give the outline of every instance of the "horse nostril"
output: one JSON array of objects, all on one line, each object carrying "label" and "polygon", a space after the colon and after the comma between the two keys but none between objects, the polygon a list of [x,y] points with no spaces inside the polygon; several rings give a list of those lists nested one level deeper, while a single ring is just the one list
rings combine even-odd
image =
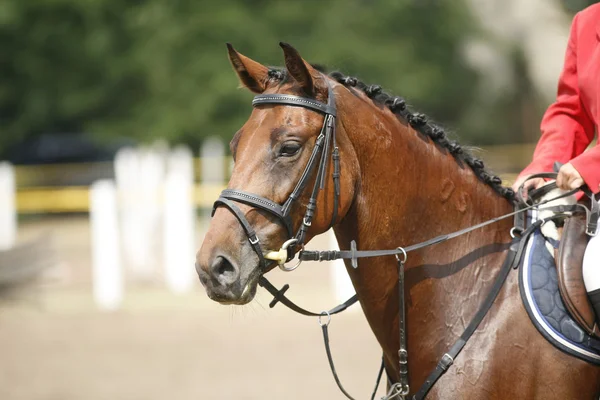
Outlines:
[{"label": "horse nostril", "polygon": [[217,256],[212,265],[211,270],[213,277],[220,283],[224,285],[229,285],[235,282],[239,277],[239,272],[238,268],[231,263],[228,259],[222,256]]}]

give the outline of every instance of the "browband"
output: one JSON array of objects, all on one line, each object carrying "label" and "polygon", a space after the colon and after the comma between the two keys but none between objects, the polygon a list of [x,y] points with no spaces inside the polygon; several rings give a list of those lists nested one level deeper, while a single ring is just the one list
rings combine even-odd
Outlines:
[{"label": "browband", "polygon": [[328,84],[328,102],[325,104],[313,99],[287,94],[263,94],[255,96],[252,102],[253,107],[264,104],[273,104],[297,106],[306,108],[328,115],[335,117],[337,117],[335,99],[331,85]]},{"label": "browband", "polygon": [[273,104],[284,105],[299,106],[330,115],[336,116],[336,108],[307,98],[292,95],[282,94],[267,94],[265,95],[258,95],[253,98],[252,105],[255,106],[266,104]]}]

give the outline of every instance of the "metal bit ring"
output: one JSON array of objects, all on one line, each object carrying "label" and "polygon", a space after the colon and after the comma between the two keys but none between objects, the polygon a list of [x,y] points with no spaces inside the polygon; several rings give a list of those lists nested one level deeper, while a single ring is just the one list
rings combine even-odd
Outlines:
[{"label": "metal bit ring", "polygon": [[[318,316],[318,322],[321,327],[326,326],[328,326],[331,321],[331,315],[330,313],[326,311],[322,311],[321,313],[322,314]],[[323,316],[327,316],[327,321],[325,322],[321,321]]]},{"label": "metal bit ring", "polygon": [[[407,258],[407,254],[405,250],[401,247],[399,247],[396,249],[402,252],[399,254],[396,254],[395,256],[398,262],[403,264],[406,262]],[[403,255],[403,259],[401,260],[399,256],[401,254]]]}]

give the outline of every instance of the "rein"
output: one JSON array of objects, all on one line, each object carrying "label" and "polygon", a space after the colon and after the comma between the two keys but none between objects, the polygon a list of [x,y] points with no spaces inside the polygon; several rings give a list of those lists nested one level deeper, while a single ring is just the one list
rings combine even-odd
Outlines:
[{"label": "rein", "polygon": [[[402,254],[406,257],[406,253],[417,250],[436,244],[441,243],[502,220],[541,206],[548,203],[577,193],[580,189],[574,189],[551,199],[546,200],[537,204],[530,205],[512,212],[448,234],[444,234],[422,242],[405,247],[399,247],[395,249],[379,250],[366,250],[360,251],[356,250],[356,243],[352,241],[351,250],[341,251],[310,251],[304,250],[299,253],[300,260],[305,261],[331,261],[339,259],[351,259],[353,267],[357,269],[357,258],[363,258],[385,256],[393,255],[398,256]],[[513,238],[515,232],[511,232]],[[581,205],[580,206],[585,208],[585,206]]]},{"label": "rein", "polygon": [[[327,171],[328,158],[330,151],[333,162],[334,202],[333,213],[328,230],[335,224],[338,214],[340,190],[340,173],[339,152],[335,136],[336,118],[337,114],[334,93],[328,81],[328,103],[324,104],[312,99],[284,94],[257,95],[252,102],[253,107],[268,104],[302,107],[324,114],[323,125],[307,164],[298,182],[286,201],[281,205],[261,196],[235,189],[225,189],[214,204],[212,214],[221,206],[229,209],[239,222],[258,257],[262,270],[266,271],[267,259],[275,261],[283,271],[293,271],[304,261],[330,261],[340,259],[350,259],[353,268],[358,268],[358,258],[396,256],[398,271],[399,311],[399,363],[400,381],[391,385],[389,392],[381,400],[406,399],[410,393],[408,374],[408,354],[406,342],[406,331],[404,266],[409,252],[425,248],[457,237],[510,217],[515,217],[515,224],[510,233],[512,239],[507,256],[493,285],[481,306],[461,336],[442,357],[421,387],[410,399],[422,400],[437,381],[449,368],[492,306],[511,269],[518,267],[527,238],[546,221],[557,217],[553,216],[537,221],[526,229],[523,213],[531,209],[550,210],[558,212],[560,216],[585,210],[587,218],[587,234],[596,235],[600,213],[600,206],[594,195],[585,187],[572,190],[536,204],[532,199],[543,195],[556,188],[556,184],[552,183],[530,192],[529,200],[525,200],[523,183],[518,191],[515,211],[451,233],[438,236],[420,243],[394,249],[374,250],[357,250],[355,241],[351,241],[351,249],[338,251],[307,251],[302,248],[317,207],[317,195],[324,187]],[[347,398],[353,400],[341,384],[334,366],[329,343],[328,328],[332,315],[343,311],[358,301],[356,294],[346,301],[330,310],[318,313],[309,311],[297,305],[286,297],[285,292],[290,288],[287,284],[279,291],[262,274],[257,282],[275,297],[269,305],[272,309],[279,301],[294,311],[307,316],[316,316],[322,329],[326,353],[336,384]],[[280,250],[263,253],[258,236],[236,202],[252,206],[275,216],[287,230],[289,239],[283,244]],[[293,204],[303,193],[316,167],[316,180],[301,224],[294,237],[290,212]],[[592,201],[591,210],[581,204],[540,208],[544,204],[575,194],[581,189]],[[385,366],[383,360],[371,399],[374,399]],[[297,247],[303,249],[298,253],[298,263],[290,268],[284,265],[294,257]],[[541,178],[556,178],[556,172],[531,175],[528,179]]]}]

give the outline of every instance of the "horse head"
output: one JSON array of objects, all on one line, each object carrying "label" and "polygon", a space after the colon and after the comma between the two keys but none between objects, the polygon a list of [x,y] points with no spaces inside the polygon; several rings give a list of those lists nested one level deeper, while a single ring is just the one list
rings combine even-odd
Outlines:
[{"label": "horse head", "polygon": [[[230,147],[234,162],[234,169],[227,188],[215,204],[214,215],[200,250],[197,255],[196,269],[209,297],[223,304],[245,304],[253,299],[260,276],[278,264],[268,257],[283,247],[285,254],[278,262],[282,265],[293,256],[294,251],[344,217],[352,201],[357,164],[353,148],[342,127],[338,126],[336,133],[334,86],[338,84],[306,62],[292,46],[281,42],[285,61],[285,69],[269,68],[239,53],[228,43],[229,59],[243,86],[258,95],[253,102],[254,108],[249,118],[231,140]],[[345,170],[343,176],[339,176],[339,169]]]}]

